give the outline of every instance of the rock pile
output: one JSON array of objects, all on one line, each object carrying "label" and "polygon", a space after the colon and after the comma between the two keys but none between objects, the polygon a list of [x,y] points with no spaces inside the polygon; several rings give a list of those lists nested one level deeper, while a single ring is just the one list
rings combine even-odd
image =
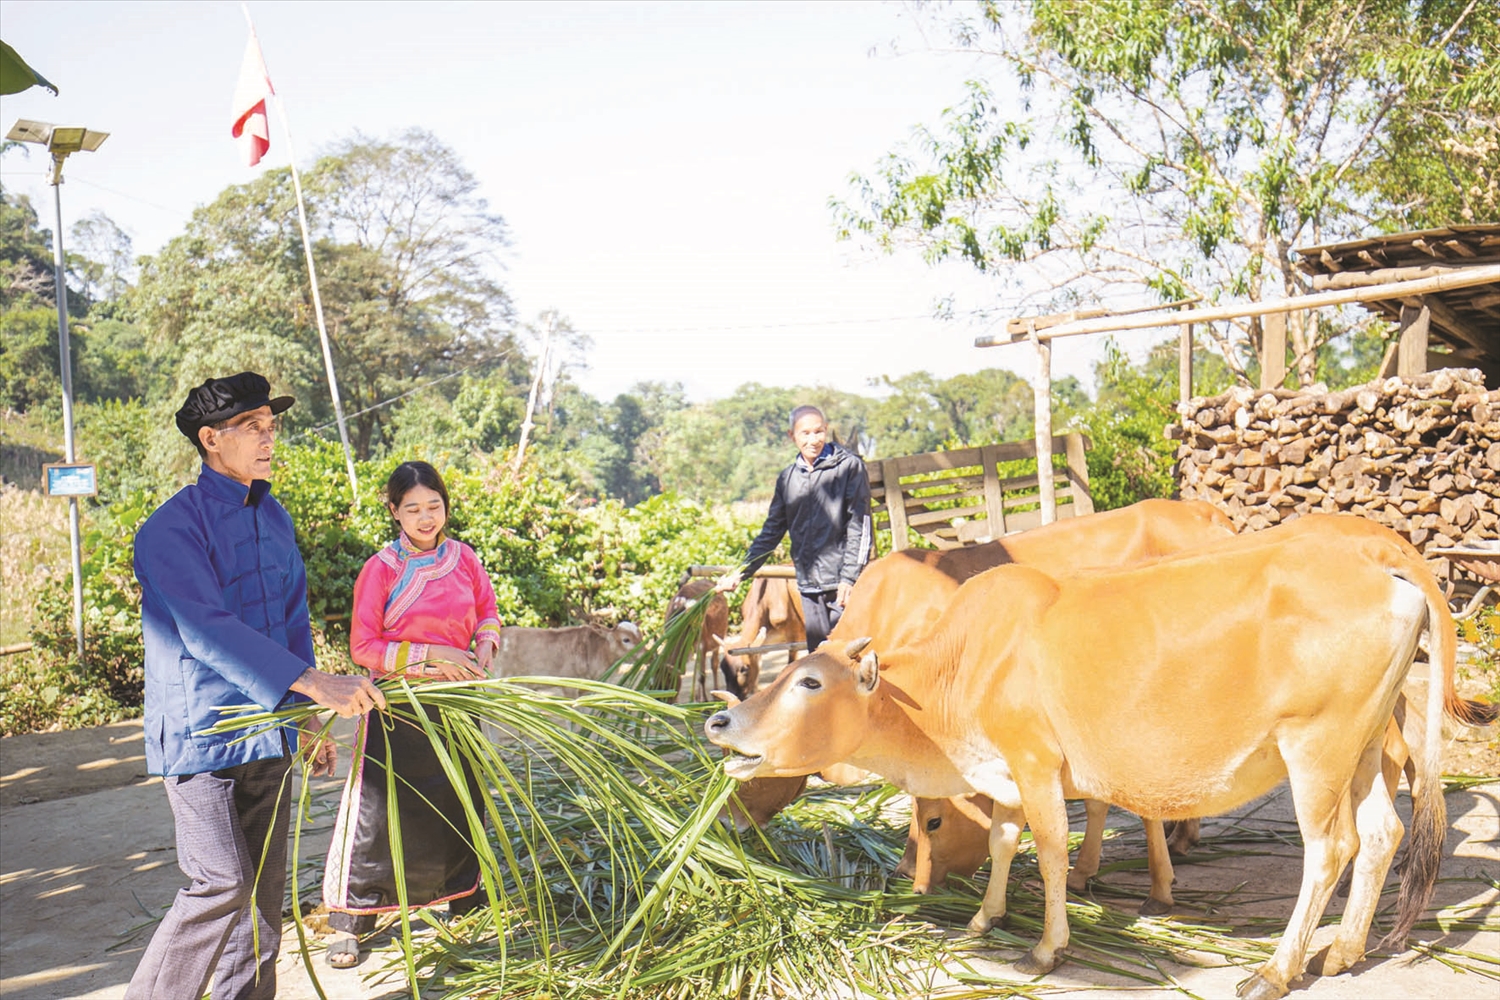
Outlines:
[{"label": "rock pile", "polygon": [[1500,391],[1487,391],[1478,370],[1448,369],[1413,377],[1394,377],[1338,392],[1235,389],[1214,398],[1196,398],[1178,407],[1182,423],[1167,430],[1182,443],[1177,451],[1177,474],[1182,498],[1207,500],[1227,511],[1238,529],[1260,529],[1307,512],[1351,512],[1373,519],[1407,536],[1419,548],[1446,547],[1500,536]]}]

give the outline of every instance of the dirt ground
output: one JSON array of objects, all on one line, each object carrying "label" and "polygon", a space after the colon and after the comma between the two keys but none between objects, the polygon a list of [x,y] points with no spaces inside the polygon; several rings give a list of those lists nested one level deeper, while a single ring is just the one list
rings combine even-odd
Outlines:
[{"label": "dirt ground", "polygon": [[[171,816],[159,779],[146,777],[139,721],[78,731],[0,739],[0,995],[9,998],[119,998],[153,928],[184,879],[176,867]],[[1289,913],[1300,873],[1300,851],[1277,838],[1292,829],[1290,804],[1283,792],[1205,824],[1205,847],[1178,867],[1177,889],[1187,920],[1256,913],[1275,919],[1268,934],[1278,933]],[[1493,926],[1500,907],[1500,784],[1500,779],[1447,795],[1451,833],[1435,906]],[[1500,996],[1500,983],[1408,953],[1367,959],[1350,976],[1304,978],[1292,996],[1313,999],[1349,997],[1485,998]],[[398,975],[379,971],[397,956],[388,942],[354,971],[333,971],[323,961],[321,946],[314,943],[312,957],[327,996],[357,1000],[405,995]],[[1176,996],[1071,962],[1048,977],[1049,996],[1161,997]],[[340,781],[324,779],[313,786],[316,804],[303,835],[302,896],[314,895],[319,863],[330,835]],[[1202,997],[1230,997],[1247,971],[1237,966],[1199,968],[1184,964],[1164,967],[1184,988]],[[307,1000],[317,995],[301,963],[295,929],[288,923],[279,964],[280,998]],[[1500,955],[1500,932],[1418,931],[1421,940],[1480,954]],[[1471,731],[1450,745],[1451,765],[1487,767],[1495,776],[1493,738]],[[1242,837],[1247,830],[1266,834],[1252,857],[1214,851],[1215,838]],[[1105,863],[1140,855],[1138,838],[1125,835],[1106,844]],[[1023,982],[1002,962],[976,957],[973,972],[1004,982]],[[1144,871],[1110,874],[1112,887],[1144,886]],[[1134,820],[1120,815],[1110,825],[1138,831]],[[1130,912],[1135,904],[1110,897],[1106,903]],[[1319,944],[1333,931],[1321,929]]]}]

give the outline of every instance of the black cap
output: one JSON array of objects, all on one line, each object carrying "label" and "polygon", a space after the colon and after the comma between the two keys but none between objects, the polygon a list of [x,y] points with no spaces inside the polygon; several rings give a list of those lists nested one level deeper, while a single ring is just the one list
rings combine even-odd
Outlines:
[{"label": "black cap", "polygon": [[190,391],[186,401],[175,415],[176,427],[196,445],[199,429],[231,418],[241,413],[268,406],[274,414],[279,414],[294,404],[292,396],[269,397],[270,385],[266,378],[256,373],[248,371],[224,378],[210,378]]}]

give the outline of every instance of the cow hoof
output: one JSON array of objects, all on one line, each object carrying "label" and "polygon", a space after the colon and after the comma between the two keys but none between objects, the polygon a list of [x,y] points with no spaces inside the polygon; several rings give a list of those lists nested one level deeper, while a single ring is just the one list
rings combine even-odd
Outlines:
[{"label": "cow hoof", "polygon": [[1076,872],[1070,873],[1067,879],[1067,888],[1076,893],[1082,893],[1086,888],[1089,881],[1089,877]]},{"label": "cow hoof", "polygon": [[1014,964],[1017,971],[1026,976],[1042,976],[1054,970],[1063,961],[1064,953],[1060,950],[1054,952],[1050,960],[1043,960],[1038,955],[1037,949],[1034,948]]},{"label": "cow hoof", "polygon": [[1359,962],[1363,958],[1362,954],[1349,958],[1344,956],[1335,943],[1313,957],[1308,963],[1307,972],[1320,977],[1326,977],[1340,974]]},{"label": "cow hoof", "polygon": [[1283,995],[1288,991],[1283,987],[1279,987],[1272,983],[1260,974],[1257,973],[1242,983],[1237,990],[1237,996],[1242,1000],[1275,1000]]},{"label": "cow hoof", "polygon": [[1139,913],[1144,916],[1157,916],[1169,913],[1172,908],[1172,903],[1158,900],[1153,897],[1148,897],[1141,905],[1139,909]]},{"label": "cow hoof", "polygon": [[982,936],[995,926],[1004,927],[1008,916],[1003,914],[992,917],[985,917],[982,913],[975,916],[968,924],[966,930],[970,936]]}]

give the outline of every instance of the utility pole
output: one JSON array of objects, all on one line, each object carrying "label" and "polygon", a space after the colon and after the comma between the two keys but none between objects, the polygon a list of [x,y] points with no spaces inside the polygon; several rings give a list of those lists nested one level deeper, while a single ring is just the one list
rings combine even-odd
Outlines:
[{"label": "utility pole", "polygon": [[521,428],[519,443],[512,470],[517,473],[523,463],[530,432],[534,427],[533,417],[541,383],[547,368],[551,339],[554,331],[556,316],[556,311],[549,311],[546,315],[546,324],[543,330],[542,344],[533,381],[530,390],[524,419]]}]

